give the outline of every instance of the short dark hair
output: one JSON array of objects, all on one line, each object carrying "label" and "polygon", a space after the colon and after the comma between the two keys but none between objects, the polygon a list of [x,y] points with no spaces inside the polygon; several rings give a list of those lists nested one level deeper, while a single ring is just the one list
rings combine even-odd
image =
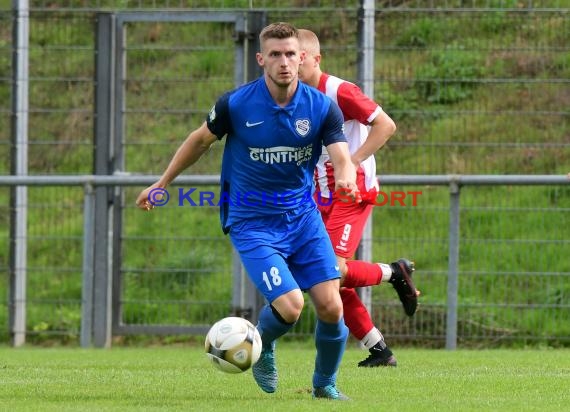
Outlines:
[{"label": "short dark hair", "polygon": [[279,39],[285,39],[293,37],[298,38],[298,29],[289,23],[283,22],[279,22],[277,23],[273,23],[263,28],[259,36],[260,43],[272,38]]}]

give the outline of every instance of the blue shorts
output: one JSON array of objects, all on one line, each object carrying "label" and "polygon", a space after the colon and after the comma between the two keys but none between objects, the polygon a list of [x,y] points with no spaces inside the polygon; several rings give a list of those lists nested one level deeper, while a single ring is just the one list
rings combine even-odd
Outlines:
[{"label": "blue shorts", "polygon": [[336,257],[318,209],[301,210],[289,211],[282,214],[242,220],[231,225],[229,235],[251,280],[270,303],[280,296],[295,289],[307,290],[321,282],[340,278]]}]

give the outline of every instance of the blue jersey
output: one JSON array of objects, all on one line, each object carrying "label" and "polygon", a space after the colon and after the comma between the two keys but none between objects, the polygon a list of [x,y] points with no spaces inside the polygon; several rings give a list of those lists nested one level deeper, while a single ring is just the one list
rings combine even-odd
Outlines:
[{"label": "blue jersey", "polygon": [[220,211],[223,231],[228,232],[232,223],[244,219],[274,215],[298,208],[316,208],[312,197],[314,168],[324,146],[338,142],[347,142],[343,132],[343,116],[337,105],[329,98],[318,90],[300,82],[296,91],[289,104],[283,108],[277,105],[266,86],[265,79],[262,77],[223,95],[216,103],[208,115],[207,124],[210,131],[220,139],[226,136],[221,175],[221,188]]}]

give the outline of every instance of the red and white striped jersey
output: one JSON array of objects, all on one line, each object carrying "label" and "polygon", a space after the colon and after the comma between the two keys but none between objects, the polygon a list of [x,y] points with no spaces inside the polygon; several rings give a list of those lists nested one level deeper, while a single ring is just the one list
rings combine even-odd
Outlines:
[{"label": "red and white striped jersey", "polygon": [[[367,139],[370,123],[382,112],[382,108],[370,98],[364,94],[357,85],[326,73],[322,73],[319,82],[318,89],[339,105],[344,117],[344,132],[348,142],[350,153],[353,154]],[[315,173],[317,190],[321,192],[321,197],[331,198],[330,192],[334,190],[334,175],[328,153],[324,147],[318,162]],[[360,163],[365,175],[364,183],[367,191],[374,188],[379,190],[376,174],[376,163],[373,155]]]}]

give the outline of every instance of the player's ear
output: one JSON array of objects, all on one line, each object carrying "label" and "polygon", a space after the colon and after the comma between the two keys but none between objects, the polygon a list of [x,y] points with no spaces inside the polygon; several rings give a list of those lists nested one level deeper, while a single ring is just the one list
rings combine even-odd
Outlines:
[{"label": "player's ear", "polygon": [[263,55],[261,52],[257,52],[256,55],[256,59],[258,63],[259,66],[262,67],[264,66],[264,62]]},{"label": "player's ear", "polygon": [[315,62],[315,66],[320,65],[321,61],[321,56],[320,54],[316,54],[314,57]]}]

